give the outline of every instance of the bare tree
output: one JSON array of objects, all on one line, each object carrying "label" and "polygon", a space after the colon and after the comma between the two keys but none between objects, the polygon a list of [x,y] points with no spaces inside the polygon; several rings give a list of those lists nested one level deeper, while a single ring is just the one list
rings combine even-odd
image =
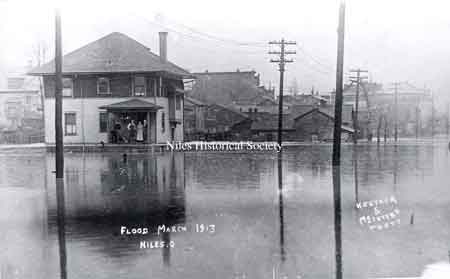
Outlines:
[{"label": "bare tree", "polygon": [[[46,61],[46,58],[48,47],[45,41],[41,40],[37,41],[33,47],[32,54],[32,66],[36,66],[39,67],[43,65]],[[39,77],[37,77],[39,81],[40,97],[42,113],[42,119],[44,127],[44,131],[45,129],[45,110],[44,101],[45,101],[43,79],[40,75]]]},{"label": "bare tree", "polygon": [[295,77],[291,80],[290,84],[289,89],[290,94],[293,95],[298,95],[299,91],[299,87],[297,79]]}]

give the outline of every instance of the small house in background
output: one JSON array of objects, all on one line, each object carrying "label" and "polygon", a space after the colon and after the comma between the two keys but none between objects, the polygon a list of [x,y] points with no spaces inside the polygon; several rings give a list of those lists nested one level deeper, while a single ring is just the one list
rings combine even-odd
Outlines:
[{"label": "small house in background", "polygon": [[184,97],[184,133],[185,141],[198,140],[202,138],[206,133],[205,122],[205,118],[207,106],[206,104],[200,101],[190,97]]},{"label": "small house in background", "polygon": [[33,79],[28,78],[25,76],[12,76],[7,79],[8,88],[4,89],[0,89],[0,143],[20,144],[42,142],[44,134],[43,131],[44,126],[42,114],[42,107],[39,89],[39,85],[35,84]]},{"label": "small house in background", "polygon": [[205,138],[207,140],[245,140],[250,138],[251,134],[250,130],[252,123],[252,119],[245,114],[242,113],[231,108],[216,104],[211,104],[206,107],[205,122],[205,127],[206,131]]},{"label": "small house in background", "polygon": [[[278,114],[265,112],[253,112],[251,114],[252,124],[250,129],[252,134],[251,139],[255,141],[276,141],[278,136]],[[292,137],[293,135],[294,129],[292,121],[288,114],[283,114],[283,125],[282,130],[283,140],[285,141],[296,140]]]},{"label": "small house in background", "polygon": [[[290,118],[293,119],[305,113],[310,111],[315,108],[319,108],[330,113],[330,114],[334,115],[334,105],[326,105],[322,106],[312,105],[295,105],[290,108],[289,113]],[[351,105],[344,104],[342,107],[342,125],[349,127],[353,127],[353,116],[354,112],[353,110],[353,106]]]},{"label": "small house in background", "polygon": [[[293,118],[293,127],[295,131],[293,137],[298,141],[332,141],[333,137],[334,125],[334,114],[329,109],[314,107],[316,108],[311,108],[307,111]],[[342,125],[342,135],[345,140],[350,141],[354,133],[354,129],[346,125]]]},{"label": "small house in background", "polygon": [[[168,61],[167,56],[167,32],[159,32],[160,50],[159,56],[151,52],[149,48],[133,39],[123,34],[115,32],[65,55],[63,59],[63,123],[64,143],[133,143],[137,142],[150,143],[164,143],[168,141],[183,141],[183,110],[184,88],[183,79],[191,76],[187,71]],[[55,79],[54,61],[30,71],[30,75],[43,76],[45,99],[45,110],[46,128],[45,139],[46,143],[55,143],[54,129]]]}]

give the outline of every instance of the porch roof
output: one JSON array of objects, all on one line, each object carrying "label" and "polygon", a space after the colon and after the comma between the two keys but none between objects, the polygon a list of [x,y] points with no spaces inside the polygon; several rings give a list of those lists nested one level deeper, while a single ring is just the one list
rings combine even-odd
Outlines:
[{"label": "porch roof", "polygon": [[101,109],[112,110],[134,110],[151,111],[155,111],[162,108],[162,107],[150,102],[135,98],[136,99],[132,99],[107,105],[102,106],[98,107]]}]

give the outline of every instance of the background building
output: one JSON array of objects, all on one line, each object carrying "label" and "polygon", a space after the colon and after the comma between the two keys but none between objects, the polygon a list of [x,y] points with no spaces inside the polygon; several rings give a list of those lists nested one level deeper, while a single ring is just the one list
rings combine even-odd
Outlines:
[{"label": "background building", "polygon": [[7,89],[0,89],[0,143],[11,143],[15,144],[43,142],[43,130],[44,126],[42,115],[42,108],[39,88],[34,79],[27,78],[23,76],[16,76],[7,78]]},{"label": "background building", "polygon": [[206,71],[202,73],[193,73],[196,79],[191,91],[187,94],[190,96],[206,103],[212,103],[224,105],[231,105],[235,102],[239,102],[243,100],[250,100],[259,97],[266,96],[264,97],[274,98],[274,90],[266,88],[260,84],[260,75],[253,71],[241,71],[237,70],[236,72],[210,72]]}]

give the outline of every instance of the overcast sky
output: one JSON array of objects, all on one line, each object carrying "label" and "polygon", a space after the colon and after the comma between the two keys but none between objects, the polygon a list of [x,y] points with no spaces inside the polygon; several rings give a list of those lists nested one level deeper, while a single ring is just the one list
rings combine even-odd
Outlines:
[{"label": "overcast sky", "polygon": [[[298,52],[290,56],[296,61],[287,66],[286,81],[288,86],[295,77],[302,91],[310,91],[311,87],[326,93],[334,88],[335,78],[337,23],[339,0],[284,1],[203,0],[163,1],[18,1],[0,0],[0,70],[2,74],[21,71],[33,56],[33,48],[39,41],[48,45],[49,60],[54,50],[54,7],[57,2],[62,11],[63,31],[63,52],[67,53],[114,31],[122,32],[150,47],[154,52],[158,53],[158,32],[165,29],[169,32],[168,55],[171,61],[193,72],[209,70],[214,71],[255,70],[260,73],[264,84],[278,84],[277,65],[268,62],[270,58],[268,41],[283,38],[297,42],[298,46],[289,48]],[[433,0],[424,1],[410,0],[347,0],[345,50],[345,70],[359,67],[369,70],[371,80],[386,83],[397,81],[407,81],[419,87],[427,86],[443,99],[450,95],[450,82],[448,78],[450,71],[450,6],[447,1]]]}]

